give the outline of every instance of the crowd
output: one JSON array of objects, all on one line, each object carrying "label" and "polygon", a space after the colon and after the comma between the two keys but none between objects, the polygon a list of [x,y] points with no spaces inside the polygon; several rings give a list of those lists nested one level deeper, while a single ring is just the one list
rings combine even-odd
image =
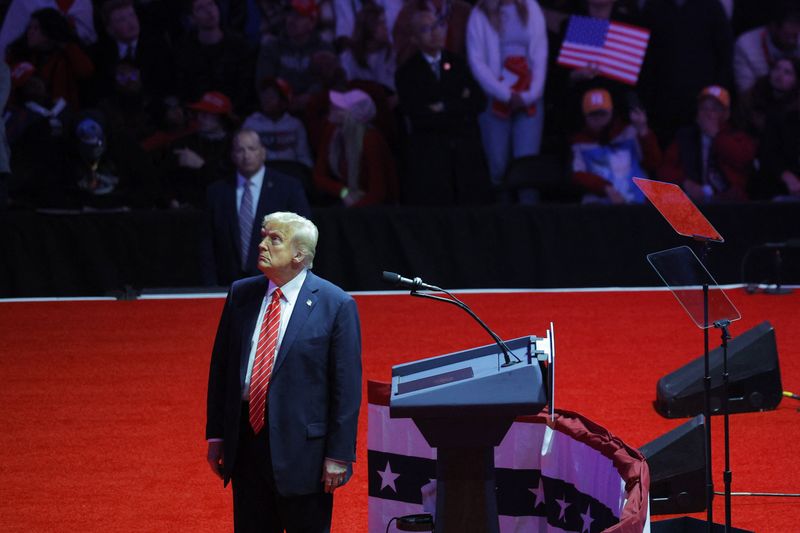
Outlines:
[{"label": "crowd", "polygon": [[[12,0],[4,2],[0,44],[6,62],[0,65],[0,209],[55,208],[59,209],[182,208],[212,209],[220,182],[242,177],[233,142],[242,132],[256,132],[268,172],[295,179],[311,206],[472,205],[497,202],[528,203],[549,199],[628,204],[643,200],[630,178],[638,176],[677,182],[695,201],[800,200],[800,4],[795,0],[774,0],[765,4],[748,0],[541,0],[420,0]],[[635,87],[603,76],[594,62],[572,70],[555,63],[571,14],[642,26],[650,31],[649,47]],[[241,209],[242,189],[236,185],[236,210]]]}]

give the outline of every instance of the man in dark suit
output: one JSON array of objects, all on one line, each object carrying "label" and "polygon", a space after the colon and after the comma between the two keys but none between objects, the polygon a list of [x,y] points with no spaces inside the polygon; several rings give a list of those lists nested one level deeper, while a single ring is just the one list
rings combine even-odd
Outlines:
[{"label": "man in dark suit", "polygon": [[296,179],[265,168],[266,151],[256,131],[242,128],[234,137],[232,142],[231,157],[237,170],[234,180],[221,180],[210,184],[207,193],[207,206],[210,223],[210,244],[206,243],[204,257],[204,276],[207,282],[227,285],[240,278],[259,274],[257,246],[261,238],[260,222],[266,214],[278,211],[292,211],[310,219],[311,210],[300,182]]},{"label": "man in dark suit", "polygon": [[485,108],[486,100],[480,88],[473,79],[465,60],[461,56],[444,49],[446,30],[442,21],[431,10],[421,9],[412,14],[413,43],[419,48],[397,71],[396,80],[400,109],[406,117],[409,131],[407,176],[404,181],[404,199],[406,203],[417,205],[475,204],[486,198],[489,191],[489,182],[476,117]]},{"label": "man in dark suit", "polygon": [[93,57],[98,74],[97,86],[92,89],[97,92],[96,97],[108,96],[113,93],[114,79],[117,65],[123,61],[137,67],[141,75],[142,93],[148,99],[159,98],[172,93],[173,69],[169,44],[164,36],[150,28],[141,26],[139,17],[135,9],[133,0],[108,0],[102,5],[101,16],[106,30],[94,47]]},{"label": "man in dark suit", "polygon": [[293,213],[279,212],[268,215],[264,221],[257,265],[264,275],[235,281],[229,292],[216,335],[209,372],[206,436],[208,443],[208,461],[213,471],[227,483],[232,480],[235,532],[318,533],[329,532],[334,491],[349,479],[354,461],[361,388],[360,329],[355,301],[339,288],[310,272],[319,231],[310,221]]}]

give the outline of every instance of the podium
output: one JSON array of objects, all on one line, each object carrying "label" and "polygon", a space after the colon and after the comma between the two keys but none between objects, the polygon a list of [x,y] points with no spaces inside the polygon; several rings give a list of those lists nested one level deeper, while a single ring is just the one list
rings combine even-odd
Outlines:
[{"label": "podium", "polygon": [[[412,418],[429,445],[437,449],[437,489],[435,533],[499,533],[494,467],[494,447],[499,445],[516,416],[538,414],[547,403],[548,373],[544,371],[541,355],[552,350],[552,340],[529,336],[506,341],[506,345],[518,361],[502,364],[502,350],[494,344],[393,366],[389,414],[393,418]],[[537,350],[537,343],[550,340],[550,345]]]}]

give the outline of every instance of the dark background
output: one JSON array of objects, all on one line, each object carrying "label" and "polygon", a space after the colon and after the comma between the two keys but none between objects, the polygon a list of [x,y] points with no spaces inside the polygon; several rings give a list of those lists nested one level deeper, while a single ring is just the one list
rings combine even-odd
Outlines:
[{"label": "dark background", "polygon": [[[652,206],[609,206],[541,205],[475,208],[406,208],[315,209],[314,220],[321,231],[314,271],[349,291],[387,289],[380,279],[383,269],[422,278],[429,283],[451,289],[661,286],[661,282],[646,260],[648,253],[693,242],[677,235]],[[201,283],[200,252],[206,225],[202,212],[190,210],[67,214],[8,212],[0,215],[0,297],[121,295],[146,289],[196,289]],[[775,250],[760,247],[765,243],[800,239],[800,208],[797,204],[751,203],[747,204],[703,206],[703,212],[727,241],[722,244],[712,244],[706,265],[719,283],[774,282]],[[800,249],[788,248],[782,252],[782,283],[800,283]],[[693,245],[699,256],[702,248]]]}]

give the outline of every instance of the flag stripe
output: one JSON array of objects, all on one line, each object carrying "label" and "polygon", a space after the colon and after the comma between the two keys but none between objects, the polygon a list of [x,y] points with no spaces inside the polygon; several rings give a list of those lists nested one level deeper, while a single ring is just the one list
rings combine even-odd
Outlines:
[{"label": "flag stripe", "polygon": [[565,59],[572,59],[576,61],[582,61],[581,66],[586,66],[590,61],[602,66],[606,65],[619,71],[626,72],[635,77],[638,73],[638,69],[636,69],[627,64],[605,58],[593,57],[584,53],[569,53],[564,56]]},{"label": "flag stripe", "polygon": [[595,60],[603,58],[605,59],[616,60],[622,63],[627,63],[633,68],[637,69],[641,63],[640,59],[639,62],[629,54],[606,49],[599,50],[579,45],[571,45],[562,49],[562,53],[568,53],[583,54],[589,57],[594,57]]},{"label": "flag stripe", "polygon": [[569,67],[584,67],[589,63],[598,63],[601,75],[631,84],[636,84],[646,51],[649,39],[649,31],[632,25],[579,16],[572,16],[569,21],[566,35],[557,59],[557,64]]}]

